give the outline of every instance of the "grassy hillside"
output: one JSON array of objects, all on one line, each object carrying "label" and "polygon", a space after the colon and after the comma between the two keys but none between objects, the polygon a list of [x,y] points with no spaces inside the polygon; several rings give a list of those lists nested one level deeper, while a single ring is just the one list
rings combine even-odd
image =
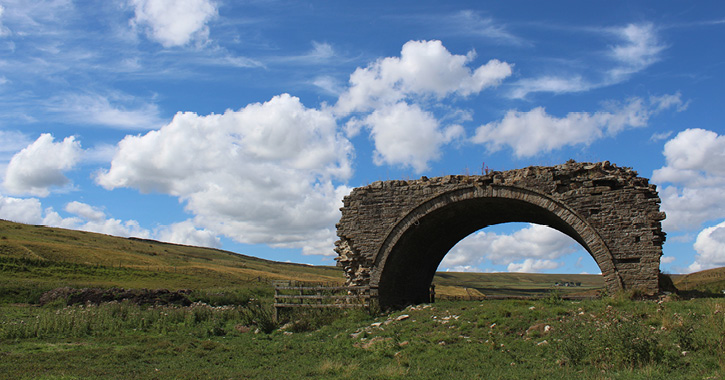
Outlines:
[{"label": "grassy hillside", "polygon": [[725,288],[725,267],[711,269],[680,276],[673,279],[676,286],[679,290],[696,290],[714,293],[721,293]]},{"label": "grassy hillside", "polygon": [[[134,238],[128,239],[93,233],[21,224],[0,220],[0,289],[34,289],[38,291],[61,286],[84,287],[103,287],[189,289],[233,288],[267,286],[273,281],[286,280],[340,284],[344,281],[340,268],[275,262],[220,250],[171,244]],[[563,294],[590,293],[603,287],[602,277],[598,275],[493,273],[460,273],[440,272],[434,279],[437,293],[443,296],[474,297],[496,295],[544,295],[555,289]],[[555,283],[580,283],[575,287],[555,287]]]},{"label": "grassy hillside", "polygon": [[139,239],[128,239],[93,233],[21,224],[0,220],[0,290],[7,292],[32,289],[39,291],[60,286],[85,287],[118,287],[133,288],[202,289],[258,286],[278,280],[293,280],[309,282],[326,282],[340,284],[344,278],[339,268],[275,262],[220,250],[171,244]]}]

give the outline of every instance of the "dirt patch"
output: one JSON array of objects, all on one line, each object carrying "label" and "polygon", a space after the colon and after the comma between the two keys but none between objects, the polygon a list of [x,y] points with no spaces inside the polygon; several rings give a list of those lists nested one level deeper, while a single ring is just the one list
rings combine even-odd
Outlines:
[{"label": "dirt patch", "polygon": [[112,288],[108,289],[94,288],[85,288],[79,289],[67,287],[62,287],[51,290],[43,294],[40,299],[40,304],[43,305],[61,299],[65,300],[66,304],[70,305],[77,304],[97,304],[115,301],[126,301],[141,305],[174,305],[189,306],[191,302],[188,297],[191,292],[190,290],[171,291],[164,289],[132,289]]}]

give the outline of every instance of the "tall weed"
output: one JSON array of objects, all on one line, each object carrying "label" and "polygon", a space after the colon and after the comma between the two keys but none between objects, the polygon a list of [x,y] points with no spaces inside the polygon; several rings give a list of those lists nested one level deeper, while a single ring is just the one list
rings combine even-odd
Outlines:
[{"label": "tall weed", "polygon": [[155,333],[184,332],[199,336],[214,336],[223,335],[227,330],[223,327],[227,325],[255,323],[262,331],[269,332],[275,328],[266,321],[272,319],[271,312],[263,311],[262,305],[255,305],[247,308],[232,306],[216,307],[197,302],[188,307],[172,306],[160,306],[144,307],[126,302],[113,302],[99,305],[89,305],[67,306],[59,309],[39,308],[33,317],[4,321],[0,325],[0,339],[16,339],[62,337],[106,336],[119,336],[130,331]]}]

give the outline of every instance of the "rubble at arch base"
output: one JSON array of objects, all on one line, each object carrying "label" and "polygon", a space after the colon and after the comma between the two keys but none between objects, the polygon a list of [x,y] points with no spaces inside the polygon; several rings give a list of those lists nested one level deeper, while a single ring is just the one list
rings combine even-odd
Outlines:
[{"label": "rubble at arch base", "polygon": [[580,163],[570,161],[560,165],[548,167],[535,166],[501,172],[493,171],[483,175],[458,175],[412,180],[379,181],[353,190],[343,201],[342,216],[337,226],[336,259],[345,272],[347,284],[351,286],[368,286],[379,291],[382,298],[413,303],[429,285],[436,268],[449,249],[465,236],[489,225],[508,222],[530,222],[548,225],[567,234],[576,240],[590,253],[601,269],[608,291],[636,289],[646,294],[655,294],[658,290],[659,265],[665,234],[661,228],[661,221],[665,218],[655,186],[629,168],[616,166],[608,162]]}]

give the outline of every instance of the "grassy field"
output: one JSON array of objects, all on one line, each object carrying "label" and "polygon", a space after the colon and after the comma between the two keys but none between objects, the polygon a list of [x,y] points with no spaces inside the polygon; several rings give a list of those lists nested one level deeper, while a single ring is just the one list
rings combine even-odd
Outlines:
[{"label": "grassy field", "polygon": [[188,307],[142,307],[121,302],[97,306],[51,307],[33,308],[5,305],[0,308],[4,318],[0,329],[0,377],[7,379],[281,379],[321,378],[338,379],[439,379],[443,377],[470,379],[722,379],[725,372],[725,303],[715,299],[661,302],[613,298],[576,302],[553,299],[533,301],[500,300],[442,302],[375,316],[359,311],[317,313],[313,315],[292,315],[288,326],[265,333],[264,310],[252,305],[217,307],[199,304]]},{"label": "grassy field", "polygon": [[[563,275],[439,273],[434,280],[438,293],[464,297],[504,294],[545,296],[539,300],[442,301],[390,313],[326,310],[283,313],[279,321],[272,318],[271,283],[278,280],[341,284],[343,275],[338,268],[279,263],[216,250],[11,223],[0,221],[0,379],[293,379],[302,378],[357,379],[437,379],[444,377],[467,379],[725,379],[725,299],[716,297],[687,300],[675,295],[659,300],[632,301],[629,294],[620,294],[595,300],[567,301],[559,298],[568,291],[588,293],[601,288],[601,276]],[[40,294],[59,286],[188,289],[192,306],[136,304],[125,302],[69,305],[65,297],[39,306]],[[675,277],[676,282],[702,290],[710,286],[718,287],[725,270]],[[554,287],[556,282],[580,283],[573,287]]]},{"label": "grassy field", "polygon": [[[554,291],[564,295],[594,295],[604,288],[604,281],[601,275],[561,274],[502,273],[466,273],[438,272],[434,279],[437,292],[444,295],[467,296],[545,296]],[[563,286],[568,283],[573,286]]]}]

